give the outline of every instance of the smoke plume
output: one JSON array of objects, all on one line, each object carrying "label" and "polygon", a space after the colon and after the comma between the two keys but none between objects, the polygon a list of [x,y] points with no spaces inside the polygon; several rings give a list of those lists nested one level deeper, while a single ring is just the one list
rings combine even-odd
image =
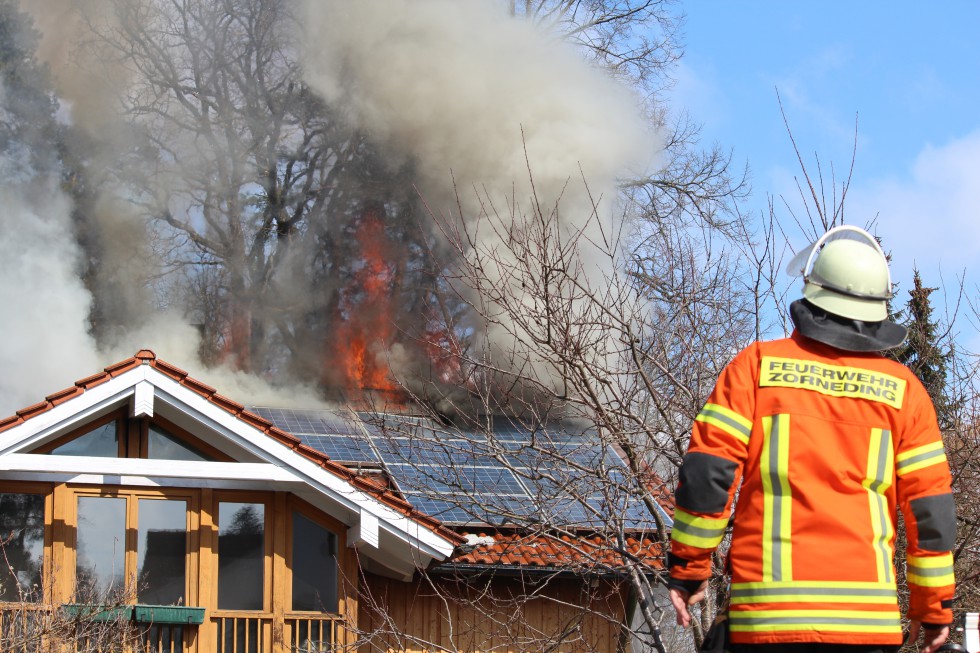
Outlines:
[{"label": "smoke plume", "polygon": [[14,410],[42,401],[43,395],[66,387],[66,381],[89,375],[104,365],[96,354],[94,342],[84,328],[91,305],[91,297],[76,275],[79,254],[69,223],[70,203],[55,187],[30,185],[5,187],[0,192],[0,229],[4,235],[0,243],[0,301],[5,308],[4,335],[0,353],[0,414],[7,415]]},{"label": "smoke plume", "polygon": [[569,221],[582,220],[591,210],[580,181],[583,174],[594,195],[613,200],[615,179],[651,158],[657,147],[638,110],[638,100],[626,88],[584,61],[580,53],[558,39],[548,37],[527,21],[507,16],[500,3],[445,0],[306,0],[307,80],[331,102],[346,108],[349,119],[383,144],[393,160],[415,158],[422,192],[436,211],[452,209],[455,202],[450,172],[465,201],[475,201],[470,190],[477,184],[495,198],[512,197],[523,203],[530,195],[530,173],[543,205],[552,205],[562,193]]},{"label": "smoke plume", "polygon": [[[306,0],[306,77],[334,105],[344,107],[349,120],[382,144],[395,163],[411,158],[418,171],[417,185],[428,206],[439,216],[460,211],[463,222],[475,223],[488,204],[504,208],[505,217],[528,218],[536,201],[546,214],[557,207],[563,235],[581,234],[579,253],[586,273],[600,281],[614,273],[610,253],[624,208],[617,205],[616,180],[651,166],[661,148],[638,110],[638,98],[607,74],[589,65],[576,50],[529,23],[505,14],[502,3],[443,0]],[[505,279],[514,262],[508,259],[508,248],[492,242],[501,235],[485,228],[479,231],[480,248],[495,253],[499,265],[487,272]],[[491,351],[499,340],[513,347],[512,326],[488,327],[487,337]],[[533,353],[521,351],[519,365],[531,364],[543,380],[555,372],[533,362]]]},{"label": "smoke plume", "polygon": [[[394,168],[411,159],[421,194],[437,213],[454,213],[458,190],[463,220],[477,216],[482,198],[503,199],[503,205],[525,206],[531,194],[530,174],[541,205],[553,206],[561,196],[561,214],[573,231],[583,228],[598,242],[600,221],[592,219],[592,198],[602,198],[598,214],[606,226],[623,209],[614,205],[616,178],[648,163],[660,148],[641,120],[635,96],[585,61],[571,47],[501,10],[502,2],[445,0],[300,0],[306,29],[303,63],[308,84],[356,128],[368,133]],[[144,347],[240,401],[259,404],[314,405],[317,396],[308,388],[281,388],[290,379],[267,380],[199,361],[199,332],[178,294],[167,294],[162,259],[148,246],[155,225],[131,206],[124,191],[106,184],[85,209],[86,220],[73,219],[71,200],[53,185],[5,190],[0,265],[0,294],[8,308],[7,330],[0,356],[6,387],[0,388],[0,414],[6,414]],[[38,54],[50,68],[62,106],[62,118],[92,141],[86,152],[90,160],[110,162],[132,147],[120,108],[131,83],[126,69],[92,46],[91,29],[112,30],[113,0],[22,0],[22,9],[32,15],[42,38]],[[99,248],[102,265],[87,279],[89,291],[80,279],[82,250],[94,244]],[[93,306],[104,323],[99,343],[91,335]],[[294,296],[314,295],[313,288],[296,288]],[[322,352],[309,352],[311,361],[322,359]]]}]

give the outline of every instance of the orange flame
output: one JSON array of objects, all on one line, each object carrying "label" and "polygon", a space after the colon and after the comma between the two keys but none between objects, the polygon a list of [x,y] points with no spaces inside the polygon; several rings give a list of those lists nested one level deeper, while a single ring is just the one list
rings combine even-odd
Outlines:
[{"label": "orange flame", "polygon": [[223,344],[219,356],[221,361],[234,369],[247,372],[252,369],[251,352],[251,310],[245,302],[232,298],[228,311],[228,320],[223,333]]},{"label": "orange flame", "polygon": [[381,214],[375,210],[367,210],[358,222],[356,237],[361,257],[360,265],[355,275],[355,283],[341,291],[340,306],[344,319],[334,333],[334,352],[327,369],[333,366],[340,383],[349,391],[368,390],[397,393],[398,387],[392,378],[387,353],[392,341],[393,330],[391,309],[393,288],[396,276],[396,267],[386,255],[391,250]]}]

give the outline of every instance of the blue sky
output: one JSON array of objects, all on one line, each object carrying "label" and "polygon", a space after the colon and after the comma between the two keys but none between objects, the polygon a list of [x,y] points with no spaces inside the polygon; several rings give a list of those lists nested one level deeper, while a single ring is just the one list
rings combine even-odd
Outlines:
[{"label": "blue sky", "polygon": [[[919,269],[927,286],[955,286],[957,278],[966,273],[968,295],[980,296],[980,36],[980,0],[945,0],[933,3],[871,0],[856,1],[688,0],[680,4],[687,16],[684,29],[686,49],[672,98],[704,126],[703,138],[733,149],[736,161],[750,165],[754,192],[750,206],[756,215],[767,207],[767,196],[786,197],[797,209],[801,207],[793,178],[800,173],[776,98],[777,89],[804,162],[813,170],[818,155],[828,180],[832,163],[840,181],[850,165],[857,119],[857,158],[845,207],[846,222],[863,226],[876,217],[874,230],[893,257],[893,277],[900,285],[899,299],[906,300],[913,265]],[[781,215],[789,222],[788,212],[777,202]]]}]

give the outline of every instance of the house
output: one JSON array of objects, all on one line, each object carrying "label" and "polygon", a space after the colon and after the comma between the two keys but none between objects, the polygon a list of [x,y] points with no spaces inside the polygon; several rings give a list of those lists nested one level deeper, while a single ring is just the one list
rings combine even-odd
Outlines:
[{"label": "house", "polygon": [[[389,417],[244,407],[148,351],[144,350],[0,422],[0,522],[7,573],[0,573],[0,621],[26,606],[36,615],[88,607],[90,620],[101,616],[110,603],[116,617],[135,623],[143,650],[197,653],[265,653],[349,650],[533,650],[560,641],[559,650],[626,650],[635,599],[600,537],[576,522],[609,497],[585,495],[583,515],[561,513],[564,534],[510,527],[479,515],[533,506],[527,483],[513,483],[507,467],[476,463],[457,466],[453,485],[432,486],[464,452],[470,431],[422,434],[436,426],[418,418],[399,416],[398,436],[379,438]],[[629,558],[657,568],[660,551],[657,541],[639,530],[625,542]],[[581,447],[564,453],[585,456],[585,464],[603,464],[608,452]],[[557,496],[575,485],[546,474],[550,485],[540,490]],[[472,505],[474,495],[503,503]]]}]

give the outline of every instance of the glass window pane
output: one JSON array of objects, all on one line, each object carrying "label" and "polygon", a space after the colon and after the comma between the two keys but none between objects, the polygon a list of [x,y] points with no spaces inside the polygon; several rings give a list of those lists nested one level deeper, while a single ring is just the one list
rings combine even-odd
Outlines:
[{"label": "glass window pane", "polygon": [[187,503],[183,500],[140,499],[138,507],[138,536],[137,591],[141,602],[159,605],[184,604],[187,542]]},{"label": "glass window pane", "polygon": [[292,592],[292,610],[330,612],[337,612],[337,539],[336,535],[298,512],[294,512],[292,534],[292,567],[293,571]]},{"label": "glass window pane", "polygon": [[44,536],[44,495],[34,494],[2,493],[0,497],[0,550],[4,558],[0,578],[0,601],[39,601],[41,597],[42,563]]},{"label": "glass window pane", "polygon": [[95,602],[106,598],[114,591],[124,590],[125,564],[126,499],[113,497],[78,497],[78,510],[76,580],[79,596],[75,599],[81,602]]},{"label": "glass window pane", "polygon": [[118,431],[116,421],[112,421],[82,435],[51,450],[50,454],[56,455],[81,456],[118,457]]},{"label": "glass window pane", "polygon": [[207,461],[214,460],[193,447],[167,432],[158,426],[151,424],[148,431],[148,459]]},{"label": "glass window pane", "polygon": [[259,503],[220,502],[218,516],[219,535],[218,540],[218,609],[262,610],[264,606],[263,598],[264,590],[264,505]]}]

